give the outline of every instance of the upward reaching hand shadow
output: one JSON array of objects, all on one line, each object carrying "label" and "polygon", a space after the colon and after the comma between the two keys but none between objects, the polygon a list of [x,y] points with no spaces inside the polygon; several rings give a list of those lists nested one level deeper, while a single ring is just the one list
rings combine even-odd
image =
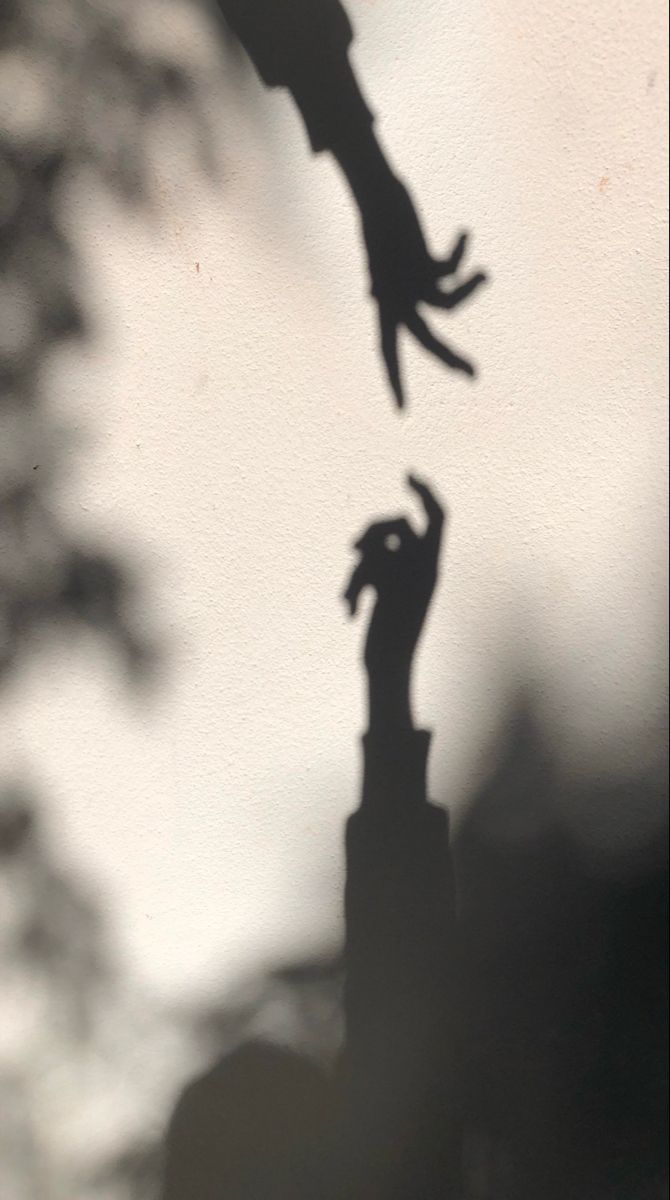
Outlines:
[{"label": "upward reaching hand shadow", "polygon": [[353,614],[362,590],[369,586],[377,593],[365,643],[364,658],[369,690],[369,729],[364,738],[364,771],[361,806],[348,822],[346,835],[345,1072],[354,1161],[357,1149],[364,1184],[356,1195],[367,1200],[406,1200],[409,1196],[428,1200],[459,1195],[460,1135],[456,1098],[455,1019],[455,911],[447,813],[426,800],[426,768],[430,735],[413,725],[410,696],[411,667],[437,578],[444,513],[428,486],[410,476],[409,483],[422,500],[429,521],[423,536],[416,533],[404,517],[372,524],[355,545],[361,555],[344,596]]},{"label": "upward reaching hand shadow", "polygon": [[244,1044],[184,1090],[168,1128],[162,1200],[289,1200],[436,1200],[457,1195],[461,1137],[455,1099],[454,1012],[454,907],[447,813],[426,801],[425,778],[429,734],[413,727],[409,691],[412,662],[435,584],[445,514],[425,483],[409,478],[427,513],[427,531],[419,536],[404,518],[372,524],[356,544],[360,557],[345,596],[353,613],[362,589],[374,587],[377,598],[369,624],[364,659],[370,687],[370,722],[364,741],[364,767],[361,804],[346,827],[345,1048],[331,1079],[296,1054],[264,1044]]},{"label": "upward reaching hand shadow", "polygon": [[359,211],[373,297],[377,303],[381,354],[398,408],[405,402],[397,348],[398,329],[404,326],[425,349],[450,368],[474,377],[474,365],[435,335],[417,310],[420,303],[448,311],[465,302],[486,279],[481,271],[446,289],[442,281],[457,274],[466,249],[466,234],[459,235],[449,255],[441,258],[431,255],[410,193],[393,171],[374,132],[373,119],[348,58],[353,29],[339,0],[217,0],[225,19],[246,50],[266,85],[287,87],[303,118],[314,153],[329,149],[342,170]]}]

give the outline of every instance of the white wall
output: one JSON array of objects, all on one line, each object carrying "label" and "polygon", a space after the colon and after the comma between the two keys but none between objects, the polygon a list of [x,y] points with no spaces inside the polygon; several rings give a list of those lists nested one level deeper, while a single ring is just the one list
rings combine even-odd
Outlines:
[{"label": "white wall", "polygon": [[472,261],[489,269],[493,285],[442,327],[482,368],[473,386],[404,343],[410,411],[396,416],[381,372],[355,216],[331,161],[313,158],[287,96],[264,93],[252,77],[226,81],[216,45],[199,19],[176,5],[142,12],[142,37],[163,39],[191,58],[204,87],[223,177],[216,184],[199,168],[188,131],[173,119],[156,124],[148,144],[155,201],[153,213],[124,208],[85,172],[70,183],[63,214],[80,255],[94,337],[51,362],[47,384],[53,405],[85,438],[59,485],[58,503],[80,527],[127,550],[138,568],[146,630],[161,639],[164,656],[151,694],[132,699],[98,643],[44,642],[1,695],[2,767],[29,776],[49,807],[50,827],[62,862],[88,879],[109,916],[123,969],[153,995],[175,1000],[224,990],[245,969],[337,942],[340,935],[341,822],[357,800],[358,739],[364,720],[358,655],[363,624],[349,625],[338,597],[350,562],[350,540],[367,520],[409,504],[401,483],[408,466],[424,474],[450,503],[452,522],[443,575],[421,656],[416,695],[421,722],[435,727],[431,772],[434,797],[457,806],[466,798],[514,672],[542,677],[541,705],[568,770],[596,760],[616,770],[654,739],[662,679],[665,379],[664,123],[666,82],[661,6],[654,2],[475,3],[350,0],[356,62],[392,159],[412,186],[434,247],[443,250],[463,224],[473,230]]}]

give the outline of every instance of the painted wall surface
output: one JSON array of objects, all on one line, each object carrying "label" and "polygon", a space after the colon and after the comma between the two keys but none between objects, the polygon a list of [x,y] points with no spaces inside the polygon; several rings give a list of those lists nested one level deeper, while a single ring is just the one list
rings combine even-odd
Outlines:
[{"label": "painted wall surface", "polygon": [[[656,0],[535,3],[350,0],[355,62],[391,159],[411,187],[436,252],[463,226],[473,229],[472,261],[490,271],[491,283],[471,304],[439,325],[481,368],[474,384],[450,374],[408,342],[402,344],[410,408],[397,416],[382,374],[355,213],[329,156],[313,157],[287,95],[265,91],[248,68],[230,65],[201,11],[176,3],[137,6],[135,37],[188,61],[212,126],[218,179],[203,169],[189,122],[168,114],[153,121],[145,147],[153,203],[142,209],[121,205],[94,173],[81,170],[62,191],[62,218],[76,248],[91,336],[48,360],[45,382],[50,408],[75,437],[55,486],[57,509],[81,530],[121,550],[137,572],[139,624],[160,651],[151,687],[134,695],[102,641],[42,636],[0,693],[2,771],[26,778],[41,798],[56,858],[92,891],[106,915],[119,969],[151,1002],[176,1004],[222,995],[249,971],[335,947],[341,937],[342,823],[359,798],[359,737],[365,725],[358,624],[349,623],[340,597],[356,533],[373,517],[413,507],[402,481],[409,467],[431,479],[451,513],[443,573],[420,655],[415,697],[420,722],[433,730],[431,793],[458,813],[483,771],[514,683],[532,679],[540,715],[566,772],[616,772],[656,750],[663,688],[665,472],[665,16]],[[4,98],[17,122],[45,102],[38,70],[24,64],[23,91]],[[617,821],[574,811],[565,816],[577,838],[607,841]]]}]

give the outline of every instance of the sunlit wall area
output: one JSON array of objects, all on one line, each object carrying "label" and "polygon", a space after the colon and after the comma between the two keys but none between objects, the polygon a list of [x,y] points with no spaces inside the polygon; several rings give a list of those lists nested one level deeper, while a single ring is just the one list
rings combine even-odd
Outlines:
[{"label": "sunlit wall area", "polygon": [[[666,489],[666,92],[662,5],[563,0],[554,6],[350,0],[354,62],[391,161],[412,190],[432,247],[444,254],[461,228],[472,230],[470,258],[491,280],[468,306],[433,323],[479,365],[475,382],[448,372],[407,338],[400,342],[409,406],[398,415],[383,372],[357,217],[330,156],[314,156],[288,95],[264,89],[209,7],[169,0],[151,4],[21,0],[10,7],[0,70],[0,217],[5,270],[0,288],[2,583],[8,598],[0,619],[0,757],[9,814],[3,890],[13,897],[5,941],[10,959],[22,926],[46,908],[51,959],[13,958],[4,1074],[25,1100],[39,1093],[50,1131],[43,1162],[122,1155],[125,1136],[152,1145],[172,1089],[212,1038],[189,1014],[232,1007],[295,1041],[305,1004],[328,1046],[337,1038],[337,1015],[321,975],[302,990],[258,981],[281,964],[335,958],[342,938],[343,820],[358,802],[364,695],[359,659],[364,618],[349,622],[341,598],[356,536],[373,517],[416,509],[403,481],[409,468],[431,480],[451,514],[442,574],[421,650],[414,695],[419,722],[432,729],[431,793],[459,816],[485,775],[517,694],[532,695],[536,718],[566,780],[643,775],[658,759],[664,709]],[[39,1061],[55,1011],[66,1025],[76,1004],[54,963],[71,952],[95,1062],[123,1058],[128,1079],[105,1086],[116,1129],[109,1145],[61,1130],[40,1069],[16,1083],[26,1059]],[[610,814],[584,812],[573,802],[562,815],[577,844],[609,850]],[[628,838],[651,836],[660,815],[654,807],[623,823]],[[79,1024],[59,1034],[70,1066]],[[45,1002],[25,1015],[28,990]]]}]

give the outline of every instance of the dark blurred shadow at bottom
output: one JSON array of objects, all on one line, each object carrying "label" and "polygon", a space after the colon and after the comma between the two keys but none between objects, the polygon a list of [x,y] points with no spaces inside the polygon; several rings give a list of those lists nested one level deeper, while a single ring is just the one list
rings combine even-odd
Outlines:
[{"label": "dark blurred shadow at bottom", "polygon": [[[258,1041],[244,1043],[187,1087],[178,1102],[167,1134],[163,1200],[463,1200],[660,1200],[667,1195],[667,777],[664,767],[643,772],[637,780],[575,786],[562,783],[529,709],[522,704],[506,721],[507,742],[488,783],[472,801],[451,847],[457,882],[457,937],[435,958],[435,933],[448,940],[448,926],[430,916],[437,895],[425,882],[440,824],[420,818],[431,834],[418,833],[416,813],[389,834],[388,818],[366,817],[369,827],[357,849],[368,883],[352,888],[357,865],[348,832],[346,972],[359,983],[345,986],[346,1045],[330,1071],[287,1048]],[[594,838],[589,853],[569,829],[566,811],[603,819],[607,849]],[[437,995],[448,995],[439,1023],[433,1022]],[[387,865],[400,852],[400,871]]]}]

